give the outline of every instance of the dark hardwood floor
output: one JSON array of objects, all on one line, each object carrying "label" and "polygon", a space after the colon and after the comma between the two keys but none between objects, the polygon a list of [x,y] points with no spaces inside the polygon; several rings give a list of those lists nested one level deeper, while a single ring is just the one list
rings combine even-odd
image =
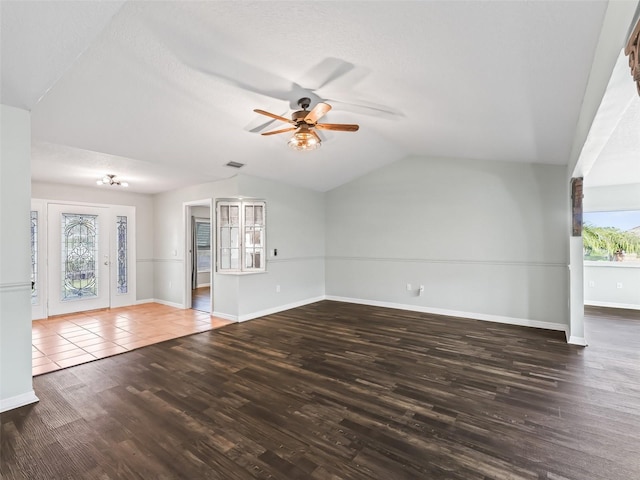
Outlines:
[{"label": "dark hardwood floor", "polygon": [[632,480],[640,477],[640,312],[588,309],[589,348],[566,345],[564,333],[327,301],[251,321],[173,340],[34,378],[34,386],[41,403],[2,414],[1,471],[4,479],[345,479],[463,479]]},{"label": "dark hardwood floor", "polygon": [[192,290],[192,309],[204,312],[209,313],[211,312],[211,308],[210,287],[208,286],[206,287],[200,287]]}]

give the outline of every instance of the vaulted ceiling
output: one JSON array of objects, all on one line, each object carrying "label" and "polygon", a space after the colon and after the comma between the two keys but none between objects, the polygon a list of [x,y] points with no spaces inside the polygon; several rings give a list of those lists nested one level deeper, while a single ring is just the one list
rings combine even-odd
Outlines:
[{"label": "vaulted ceiling", "polygon": [[[1,2],[2,77],[1,102],[32,111],[33,180],[85,185],[110,172],[129,182],[133,191],[150,193],[229,177],[239,172],[224,165],[231,160],[245,164],[241,172],[323,191],[331,189],[376,168],[411,155],[561,164],[567,163],[607,3],[603,1],[567,2],[404,2],[400,1],[362,2],[259,1],[173,2],[96,1],[86,2]],[[287,117],[301,96],[327,101],[334,107],[322,121],[360,124],[359,132],[320,132],[324,143],[318,151],[301,153],[287,149],[288,134],[261,137],[260,133],[284,125],[252,112],[256,107]]]}]

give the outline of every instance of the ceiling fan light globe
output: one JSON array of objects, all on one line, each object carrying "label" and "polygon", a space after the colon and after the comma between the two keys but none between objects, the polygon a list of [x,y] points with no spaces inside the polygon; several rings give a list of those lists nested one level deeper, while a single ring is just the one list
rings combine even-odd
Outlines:
[{"label": "ceiling fan light globe", "polygon": [[124,187],[128,187],[130,185],[126,182],[120,182],[120,186]]},{"label": "ceiling fan light globe", "polygon": [[103,185],[104,183],[102,179],[98,180],[96,182],[97,185]]},{"label": "ceiling fan light globe", "polygon": [[321,142],[314,136],[310,133],[306,132],[298,132],[292,136],[288,142],[288,146],[293,149],[299,151],[308,151],[317,149],[321,146]]}]

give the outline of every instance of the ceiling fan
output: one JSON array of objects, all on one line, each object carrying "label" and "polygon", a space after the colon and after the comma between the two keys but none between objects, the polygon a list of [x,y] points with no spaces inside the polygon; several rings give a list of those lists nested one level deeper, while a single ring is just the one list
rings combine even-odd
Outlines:
[{"label": "ceiling fan", "polygon": [[296,150],[312,150],[320,147],[321,139],[313,129],[356,132],[360,126],[356,124],[341,124],[317,123],[320,118],[330,111],[332,107],[328,104],[323,102],[317,103],[313,109],[308,110],[311,100],[307,96],[299,99],[297,103],[302,109],[292,113],[291,119],[286,118],[263,110],[257,109],[253,110],[257,113],[291,124],[292,126],[285,128],[268,132],[262,133],[262,135],[273,135],[296,130],[287,145]]}]

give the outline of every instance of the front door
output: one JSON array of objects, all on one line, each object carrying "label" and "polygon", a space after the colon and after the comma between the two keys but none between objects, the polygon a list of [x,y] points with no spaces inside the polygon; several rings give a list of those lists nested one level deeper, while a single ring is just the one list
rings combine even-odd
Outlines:
[{"label": "front door", "polygon": [[57,315],[110,307],[110,269],[108,208],[73,205],[48,204],[48,299],[48,315]]}]

